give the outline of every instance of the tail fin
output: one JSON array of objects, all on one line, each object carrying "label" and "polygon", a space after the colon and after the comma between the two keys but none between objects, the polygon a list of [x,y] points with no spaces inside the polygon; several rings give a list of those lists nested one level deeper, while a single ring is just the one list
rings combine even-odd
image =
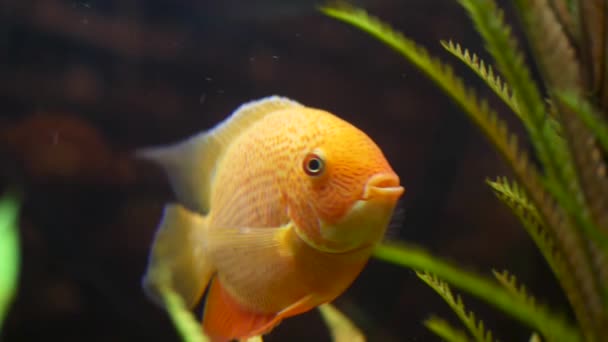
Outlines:
[{"label": "tail fin", "polygon": [[163,300],[158,292],[161,286],[169,286],[181,296],[188,307],[193,307],[200,298],[208,284],[214,270],[203,250],[204,217],[192,212],[177,204],[167,204],[164,210],[164,214],[153,242],[147,269],[143,279],[143,286],[147,296],[156,303],[162,306]]}]

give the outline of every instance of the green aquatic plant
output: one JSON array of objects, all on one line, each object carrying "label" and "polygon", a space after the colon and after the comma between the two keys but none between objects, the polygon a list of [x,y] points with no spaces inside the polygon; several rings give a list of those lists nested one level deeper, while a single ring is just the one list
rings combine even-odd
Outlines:
[{"label": "green aquatic plant", "polygon": [[[454,73],[452,67],[429,54],[426,49],[360,9],[342,4],[321,7],[325,14],[361,29],[398,52],[440,87],[482,131],[513,171],[515,179],[509,180],[503,177],[487,182],[498,198],[510,208],[534,241],[561,285],[574,313],[576,324],[572,324],[546,307],[542,306],[508,273],[495,273],[496,281],[469,273],[430,257],[422,261],[411,247],[399,245],[383,245],[376,252],[375,257],[420,271],[419,276],[445,299],[464,322],[474,340],[479,341],[491,340],[491,336],[451,293],[445,281],[482,299],[520,321],[549,341],[599,341],[608,336],[608,179],[606,173],[606,156],[608,152],[608,82],[605,51],[608,43],[606,27],[607,2],[600,0],[514,0],[514,6],[531,52],[531,58],[542,78],[536,81],[502,11],[493,0],[459,0],[483,39],[494,66],[452,41],[441,41],[442,46],[466,65],[489,86],[522,123],[532,146],[532,151],[527,151],[494,110]],[[442,319],[432,318],[425,324],[436,334],[449,341],[469,340],[465,333],[450,326]],[[533,161],[529,154],[534,154],[539,163]]]},{"label": "green aquatic plant", "polygon": [[[510,289],[505,287],[498,281],[463,269],[430,254],[419,247],[398,243],[385,243],[375,250],[375,258],[419,271],[419,274],[430,274],[434,276],[479,298],[508,314],[536,331],[541,332],[548,341],[581,341],[578,330],[561,316],[552,312],[547,308],[530,301],[528,297],[514,292]],[[450,296],[441,296],[446,300]],[[465,308],[459,308],[463,313]]]},{"label": "green aquatic plant", "polygon": [[11,193],[6,195],[0,199],[0,333],[2,330],[2,324],[6,316],[13,301],[16,292],[18,280],[20,263],[20,257],[19,238],[17,226],[17,220],[19,208],[19,201],[16,195]]},{"label": "green aquatic plant", "polygon": [[426,272],[417,272],[417,276],[438,293],[448,304],[456,314],[476,341],[492,342],[492,332],[485,329],[482,321],[478,321],[472,311],[467,311],[460,296],[454,296],[448,284],[433,274]]}]

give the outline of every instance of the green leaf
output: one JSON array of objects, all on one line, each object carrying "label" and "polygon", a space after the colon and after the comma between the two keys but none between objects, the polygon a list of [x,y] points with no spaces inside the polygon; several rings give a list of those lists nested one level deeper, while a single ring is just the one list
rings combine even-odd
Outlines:
[{"label": "green leaf", "polygon": [[492,332],[485,329],[482,321],[475,318],[475,314],[471,311],[467,311],[460,296],[455,297],[452,293],[450,288],[447,283],[443,281],[431,273],[425,272],[416,272],[417,276],[423,280],[428,285],[436,291],[448,304],[467,328],[469,332],[477,342],[489,342],[493,341]]},{"label": "green leaf", "polygon": [[531,46],[534,52],[535,60],[538,65],[548,88],[561,90],[570,89],[582,90],[579,61],[577,60],[576,53],[565,31],[547,0],[515,0],[519,13],[523,20],[524,28]]},{"label": "green leaf", "polygon": [[[593,261],[597,280],[606,290],[608,281],[608,240],[608,198],[604,198],[608,190],[608,181],[605,176],[599,176],[596,170],[605,169],[605,164],[601,157],[593,159],[593,155],[599,155],[591,129],[587,128],[573,109],[563,105],[559,97],[555,102],[567,144],[561,144],[568,148],[569,154],[564,148],[557,150],[556,158],[563,166],[561,170],[563,187],[570,190],[566,198],[558,198],[563,206],[567,208],[578,224],[593,242],[589,249],[589,254]],[[568,37],[547,0],[517,0],[516,4],[537,63],[551,94],[567,90],[573,93],[583,93],[578,60]],[[603,233],[599,231],[599,227],[606,227]],[[584,331],[592,331],[590,327]],[[593,318],[600,321],[600,317]],[[576,200],[571,202],[570,197]]]},{"label": "green leaf", "polygon": [[[571,40],[578,43],[579,37],[578,20],[576,19],[577,15],[575,8],[577,6],[573,3],[577,0],[551,0],[550,2],[553,9],[558,20],[564,29],[566,33]],[[577,43],[574,45],[578,45]]]},{"label": "green leaf", "polygon": [[516,100],[509,87],[492,68],[490,64],[486,63],[474,53],[470,53],[468,49],[463,49],[458,43],[454,43],[451,41],[440,41],[441,45],[448,51],[472,69],[509,107],[513,112],[520,116],[520,112]]},{"label": "green leaf", "polygon": [[[505,177],[499,177],[495,182],[487,181],[494,191],[497,197],[509,207],[518,218],[539,249],[558,280],[576,314],[578,320],[584,326],[592,326],[592,316],[589,310],[602,310],[598,306],[601,302],[600,298],[593,287],[589,288],[594,278],[589,264],[579,262],[578,267],[574,267],[567,261],[571,260],[578,261],[584,251],[573,248],[558,248],[556,241],[549,233],[545,222],[538,212],[536,207],[530,202],[526,194],[516,182],[510,183]],[[567,237],[564,246],[578,242]],[[577,279],[593,279],[585,282],[586,286],[581,286],[581,282]],[[569,251],[566,256],[564,250]]]},{"label": "green leaf", "polygon": [[[452,69],[429,55],[424,49],[378,20],[367,15],[364,11],[347,6],[321,8],[324,13],[361,29],[400,53],[422,71],[453,99],[482,130],[511,167],[525,190],[545,225],[547,235],[554,243],[552,247],[563,256],[561,279],[562,284],[571,284],[569,298],[574,307],[577,318],[582,324],[602,311],[602,296],[593,259],[597,253],[595,246],[603,253],[608,252],[608,240],[600,237],[595,243],[589,243],[587,236],[597,237],[593,224],[586,212],[585,203],[581,201],[582,193],[572,158],[566,142],[561,134],[561,125],[547,112],[539,90],[533,81],[507,25],[503,22],[503,14],[491,0],[461,0],[483,37],[490,52],[496,61],[497,67],[510,85],[516,99],[520,117],[543,167],[545,175],[541,175],[524,152],[520,150],[516,137],[510,134],[505,125],[488,106],[485,101],[478,101],[473,91],[465,87],[461,79],[453,75]],[[583,330],[588,334],[589,326],[584,326]]]},{"label": "green leaf", "polygon": [[[572,215],[576,223],[589,234],[594,234],[593,224],[585,214],[585,207],[577,200],[581,198],[581,193],[571,157],[566,144],[556,130],[554,125],[547,118],[540,92],[532,78],[514,39],[511,35],[511,28],[503,22],[503,13],[492,0],[460,0],[461,4],[466,8],[475,24],[485,41],[487,49],[494,58],[498,67],[512,88],[517,98],[523,123],[527,130],[538,156],[542,163],[546,173],[544,184],[546,190],[550,192],[564,208],[567,214]],[[604,251],[608,253],[608,239],[601,239],[597,242]],[[563,229],[576,229],[571,225],[566,225]],[[543,215],[549,215],[543,209]]]},{"label": "green leaf", "polygon": [[418,248],[401,244],[385,244],[379,246],[373,254],[377,258],[404,267],[408,267],[418,271],[425,271],[433,274],[454,286],[459,288],[479,298],[539,332],[550,339],[562,341],[582,341],[577,329],[566,322],[562,317],[556,316],[545,309],[533,306],[510,293],[489,278],[465,271],[437,258]]},{"label": "green leaf", "polygon": [[[522,120],[546,172],[545,187],[558,201],[575,220],[580,225],[587,231],[592,231],[593,227],[589,221],[582,213],[583,209],[578,201],[581,193],[571,157],[566,144],[555,129],[555,125],[548,120],[540,92],[523,60],[523,55],[519,50],[515,40],[511,35],[511,28],[503,22],[504,14],[492,0],[460,0],[461,4],[466,8],[475,24],[485,41],[487,49],[495,60],[498,67],[510,85],[518,100]],[[602,248],[608,251],[608,240],[600,240]]]},{"label": "green leaf", "polygon": [[550,145],[543,133],[545,125],[545,109],[543,100],[539,89],[530,75],[529,71],[524,62],[523,56],[511,34],[511,28],[504,21],[504,13],[496,5],[494,1],[488,0],[458,0],[467,11],[484,40],[487,49],[494,59],[497,67],[505,78],[517,98],[520,111],[520,117],[530,136],[538,156],[546,170],[549,181],[555,181],[558,177],[559,164],[555,159]]},{"label": "green leaf", "polygon": [[529,342],[542,342],[542,340],[538,334],[536,333],[532,333],[532,335],[530,337]]},{"label": "green leaf", "polygon": [[[585,228],[591,239],[603,245],[608,244],[608,196],[608,180],[606,176],[606,165],[592,128],[585,124],[585,120],[593,118],[590,105],[582,98],[572,94],[566,97],[577,98],[573,101],[564,101],[564,97],[558,96],[556,101],[568,139],[568,144],[575,161],[576,171],[584,196],[579,199],[580,208],[578,212],[588,221],[591,214],[592,222],[583,222]],[[601,132],[602,123],[599,127],[594,130]],[[608,258],[608,249],[604,249],[604,252]],[[598,231],[601,226],[603,232]]]},{"label": "green leaf", "polygon": [[364,336],[360,330],[343,314],[332,305],[330,304],[324,304],[318,307],[318,308],[322,316],[332,335],[333,342],[364,342],[365,340]]},{"label": "green leaf", "polygon": [[[577,191],[572,192],[572,185],[578,185],[566,145],[558,132],[556,122],[545,118],[544,105],[511,36],[509,27],[503,24],[502,14],[492,1],[482,0],[462,1],[469,9],[481,30],[492,40],[490,51],[506,51],[504,55],[497,57],[502,61],[498,64],[515,93],[525,126],[548,174],[547,178],[541,177],[525,153],[520,151],[516,138],[508,133],[506,126],[484,102],[478,102],[473,92],[465,88],[461,80],[453,74],[452,69],[433,58],[422,48],[378,20],[367,15],[364,11],[350,7],[323,7],[322,12],[361,29],[375,37],[400,53],[439,85],[469,116],[482,130],[510,165],[544,220],[557,249],[564,255],[564,263],[567,269],[563,276],[573,278],[565,281],[578,284],[572,288],[573,294],[568,298],[575,298],[573,304],[584,303],[574,309],[580,322],[584,322],[591,312],[597,312],[597,307],[602,301],[595,273],[592,269],[587,242],[573,223],[578,223],[584,228],[590,228],[579,210]],[[607,248],[608,244],[601,243],[602,249]],[[556,205],[556,199],[562,206]]]},{"label": "green leaf", "polygon": [[606,246],[608,239],[608,179],[606,175],[606,164],[603,153],[600,149],[595,131],[601,134],[602,126],[606,125],[601,120],[595,120],[596,128],[590,126],[596,117],[590,104],[574,92],[556,92],[556,106],[564,123],[564,131],[568,138],[568,145],[575,161],[577,177],[580,183],[583,195],[578,200],[580,207],[577,212],[583,220],[581,224],[589,241],[589,252],[593,260],[593,266],[604,292],[604,309],[601,316],[595,317],[597,327],[604,330],[599,332],[598,335],[608,334],[608,328],[600,328],[608,325],[608,250]]},{"label": "green leaf", "polygon": [[203,332],[201,325],[186,305],[181,296],[168,285],[169,281],[163,281],[163,279],[171,279],[168,276],[168,270],[164,269],[157,272],[157,280],[155,284],[162,301],[161,305],[165,308],[178,332],[184,342],[209,342],[211,341]]},{"label": "green leaf", "polygon": [[211,341],[202,333],[202,329],[200,324],[186,307],[181,297],[173,291],[168,288],[162,291],[167,310],[173,322],[183,341],[188,342],[206,342]]},{"label": "green leaf", "polygon": [[569,109],[574,111],[591,131],[592,131],[603,149],[604,153],[608,153],[608,123],[601,118],[589,102],[572,92],[566,91],[560,91],[555,93],[556,97],[566,105]]},{"label": "green leaf", "polygon": [[[169,270],[165,268],[158,268],[154,275],[153,281],[155,288],[159,295],[162,302],[157,303],[165,308],[183,342],[211,342],[211,340],[204,332],[200,323],[192,313],[179,293],[171,288],[169,279],[171,279]],[[254,336],[242,342],[263,342],[262,336]]]},{"label": "green leaf", "polygon": [[608,88],[606,74],[606,20],[608,8],[608,4],[603,0],[577,0],[578,7],[580,36],[580,52],[587,70],[588,90],[597,95],[604,108],[608,103]]},{"label": "green leaf", "polygon": [[16,194],[10,193],[0,199],[0,333],[2,330],[2,324],[14,299],[16,293],[19,275],[20,261],[20,256],[19,237],[17,223],[20,204],[19,198]]},{"label": "green leaf", "polygon": [[556,247],[554,240],[547,230],[546,224],[537,209],[520,186],[514,181],[510,183],[506,177],[498,177],[496,181],[486,180],[487,184],[492,188],[497,198],[508,206],[520,221],[527,232],[533,240],[547,262],[569,297],[578,298],[574,295],[577,285],[571,282],[572,278],[568,276],[568,267],[564,262],[564,258],[560,251]]},{"label": "green leaf", "polygon": [[[557,102],[563,117],[569,119],[568,131],[571,137],[569,141],[576,159],[578,172],[590,213],[595,223],[594,229],[603,228],[602,237],[593,231],[591,237],[595,240],[606,239],[608,232],[608,179],[605,174],[607,166],[602,154],[608,152],[608,125],[597,116],[590,103],[573,92],[556,92]],[[601,143],[604,153],[599,148],[597,142]]]},{"label": "green leaf", "polygon": [[452,342],[468,342],[470,341],[467,335],[461,330],[452,327],[449,323],[442,319],[437,317],[432,317],[424,321],[425,326],[434,333],[445,341]]},{"label": "green leaf", "polygon": [[[495,2],[491,0],[460,0],[461,4],[467,9],[478,30],[484,38],[488,50],[495,60],[499,68],[517,97],[523,123],[527,130],[533,144],[546,172],[545,187],[565,209],[568,214],[573,216],[575,222],[588,233],[593,233],[594,228],[591,222],[584,214],[584,206],[577,200],[581,198],[581,192],[571,158],[566,144],[547,118],[540,92],[523,61],[523,57],[517,46],[515,39],[511,36],[510,27],[504,23],[502,11],[497,8]],[[599,239],[600,246],[604,251],[608,251],[608,239]],[[572,226],[564,229],[576,229]]]},{"label": "green leaf", "polygon": [[528,292],[523,284],[519,285],[516,277],[504,269],[502,273],[495,270],[491,271],[495,277],[502,286],[514,296],[519,297],[523,301],[527,302],[530,306],[536,306],[538,305],[535,298],[531,295]]}]

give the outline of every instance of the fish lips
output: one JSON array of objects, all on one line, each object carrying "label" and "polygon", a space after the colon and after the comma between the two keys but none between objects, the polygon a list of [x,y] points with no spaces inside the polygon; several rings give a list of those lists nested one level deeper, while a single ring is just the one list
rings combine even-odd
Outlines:
[{"label": "fish lips", "polygon": [[367,182],[364,188],[363,194],[361,199],[365,201],[376,200],[390,202],[396,202],[401,197],[405,190],[399,183],[399,177],[394,173],[385,172],[387,173],[379,173],[372,176]]},{"label": "fish lips", "polygon": [[340,221],[330,224],[321,221],[320,229],[321,235],[326,244],[322,249],[327,252],[342,253],[371,247],[381,239],[391,218],[395,206],[399,198],[404,192],[404,188],[399,185],[399,177],[390,171],[373,175],[366,184],[361,198],[355,202],[348,212]]}]

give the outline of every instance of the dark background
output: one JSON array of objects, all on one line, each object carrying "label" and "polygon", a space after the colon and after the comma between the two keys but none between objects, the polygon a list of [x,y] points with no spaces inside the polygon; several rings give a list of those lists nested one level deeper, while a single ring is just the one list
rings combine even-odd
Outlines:
[{"label": "dark background", "polygon": [[[360,31],[317,13],[313,1],[110,0],[72,1],[48,0],[0,0],[0,161],[3,184],[20,183],[26,197],[20,223],[23,257],[19,292],[1,339],[7,341],[61,340],[66,341],[174,341],[178,338],[164,313],[145,299],[139,285],[149,246],[164,204],[173,197],[162,171],[131,159],[133,148],[172,142],[213,126],[243,102],[273,94],[285,95],[308,105],[332,111],[364,130],[381,146],[407,190],[388,237],[418,244],[469,269],[489,274],[491,268],[512,270],[543,301],[564,312],[567,306],[549,271],[525,232],[484,183],[485,178],[511,174],[481,134],[455,105],[403,58]],[[433,313],[456,322],[447,305],[411,271],[374,260],[336,304],[364,330],[370,341],[436,341],[421,323]],[[454,0],[363,0],[356,2],[448,62],[489,100],[518,133],[522,130],[509,112],[466,68],[440,48],[438,40],[452,38],[487,57],[480,40],[462,8]],[[329,341],[329,334],[316,311],[286,320],[267,337],[266,341]],[[466,302],[502,340],[527,341],[530,331],[466,295]],[[511,8],[506,4],[507,20],[515,20]]]}]

